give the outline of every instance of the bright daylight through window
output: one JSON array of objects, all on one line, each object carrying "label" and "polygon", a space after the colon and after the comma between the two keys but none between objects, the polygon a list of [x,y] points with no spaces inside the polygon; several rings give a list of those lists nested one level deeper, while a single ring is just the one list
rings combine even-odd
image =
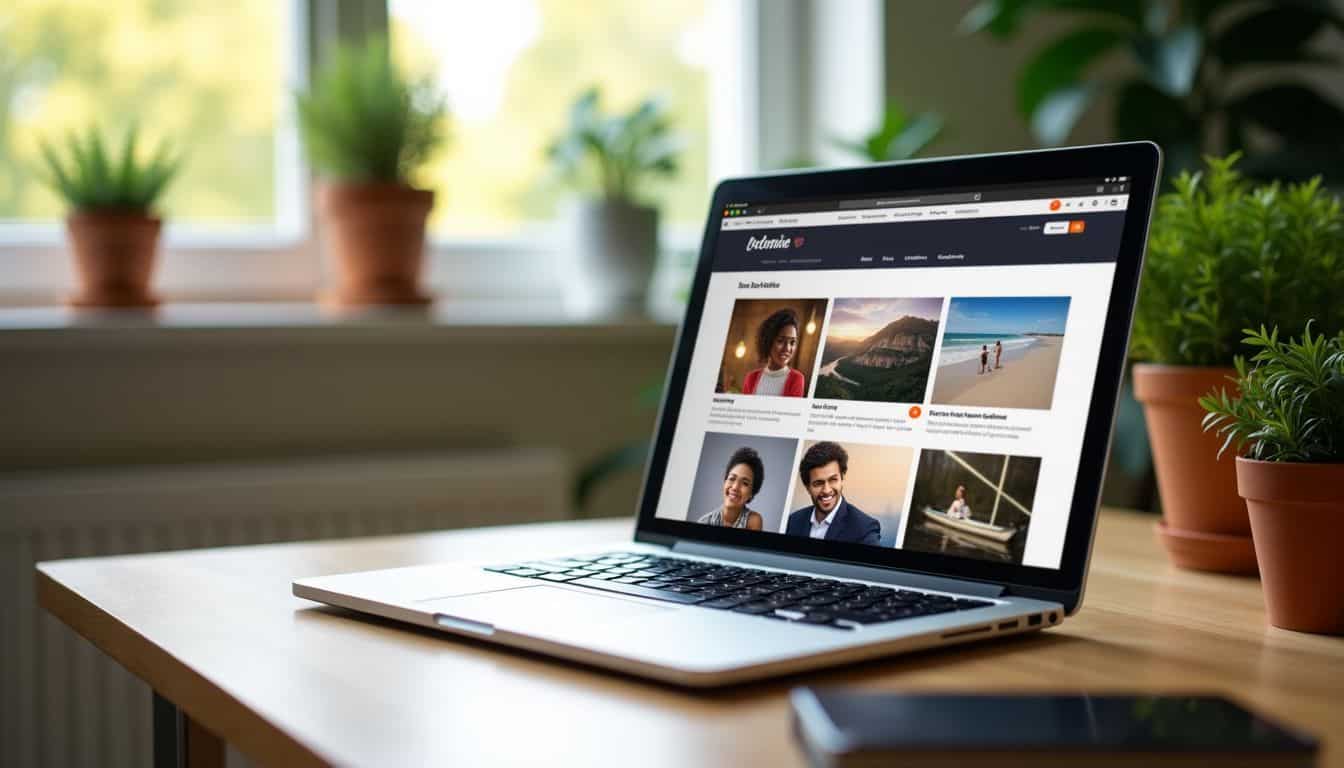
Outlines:
[{"label": "bright daylight through window", "polygon": [[598,85],[607,110],[624,111],[650,95],[664,98],[684,148],[675,177],[652,180],[635,192],[647,203],[658,205],[669,225],[702,225],[708,184],[707,109],[710,56],[705,3],[661,0],[630,3],[619,0],[501,0],[485,3],[392,0],[389,5],[391,38],[396,56],[414,70],[433,73],[447,98],[451,115],[450,140],[427,174],[440,196],[430,227],[439,238],[519,235],[530,224],[555,218],[572,192],[550,168],[544,150],[564,130],[570,104],[585,88]]},{"label": "bright daylight through window", "polygon": [[68,133],[96,124],[117,141],[135,121],[148,147],[165,138],[187,152],[181,174],[170,186],[163,206],[183,228],[202,233],[271,232],[296,226],[297,157],[277,138],[295,48],[290,4],[273,0],[236,0],[232,2],[132,0],[45,0],[0,7],[0,226],[53,225],[65,213],[62,201],[39,180],[40,140],[46,139],[62,150]]}]

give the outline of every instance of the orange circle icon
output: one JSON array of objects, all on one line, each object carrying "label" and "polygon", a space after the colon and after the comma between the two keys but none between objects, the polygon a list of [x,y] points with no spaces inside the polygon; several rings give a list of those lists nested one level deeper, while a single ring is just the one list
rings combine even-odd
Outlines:
[{"label": "orange circle icon", "polygon": [[1060,200],[1056,199],[1050,202],[1049,207],[1051,211],[1058,210],[1061,206]]},{"label": "orange circle icon", "polygon": [[922,410],[919,405],[911,406],[908,412],[910,418],[914,419],[918,419],[922,414]]}]

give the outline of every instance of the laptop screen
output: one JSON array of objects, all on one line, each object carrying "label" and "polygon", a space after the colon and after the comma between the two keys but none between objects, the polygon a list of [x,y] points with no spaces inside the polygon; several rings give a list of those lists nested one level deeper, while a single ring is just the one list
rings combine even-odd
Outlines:
[{"label": "laptop screen", "polygon": [[1053,569],[1060,565],[1130,190],[1127,177],[1105,177],[987,188],[939,189],[879,198],[776,202],[757,200],[730,201],[714,214],[719,232],[689,372],[669,451],[666,476],[690,480],[663,484],[655,512],[657,518],[746,529],[761,537],[797,537]]}]

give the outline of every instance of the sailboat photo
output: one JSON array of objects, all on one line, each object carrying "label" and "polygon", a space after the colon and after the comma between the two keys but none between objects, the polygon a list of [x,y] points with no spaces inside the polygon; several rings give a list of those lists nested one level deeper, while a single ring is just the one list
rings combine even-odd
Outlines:
[{"label": "sailboat photo", "polygon": [[906,549],[1001,561],[1021,562],[1030,522],[1041,458],[926,449],[920,455],[911,502],[912,515],[901,544]]}]

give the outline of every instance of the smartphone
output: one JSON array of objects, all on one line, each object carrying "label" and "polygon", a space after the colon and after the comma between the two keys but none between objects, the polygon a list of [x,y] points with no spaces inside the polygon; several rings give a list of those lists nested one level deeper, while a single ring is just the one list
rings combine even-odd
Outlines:
[{"label": "smartphone", "polygon": [[1052,694],[987,695],[886,693],[803,688],[791,691],[794,731],[812,765],[839,768],[948,767],[979,764],[999,768],[1093,765],[1112,767],[1218,766],[1222,768],[1315,766],[1318,744],[1311,736],[1260,716],[1227,699],[1210,695],[1108,695]]}]

